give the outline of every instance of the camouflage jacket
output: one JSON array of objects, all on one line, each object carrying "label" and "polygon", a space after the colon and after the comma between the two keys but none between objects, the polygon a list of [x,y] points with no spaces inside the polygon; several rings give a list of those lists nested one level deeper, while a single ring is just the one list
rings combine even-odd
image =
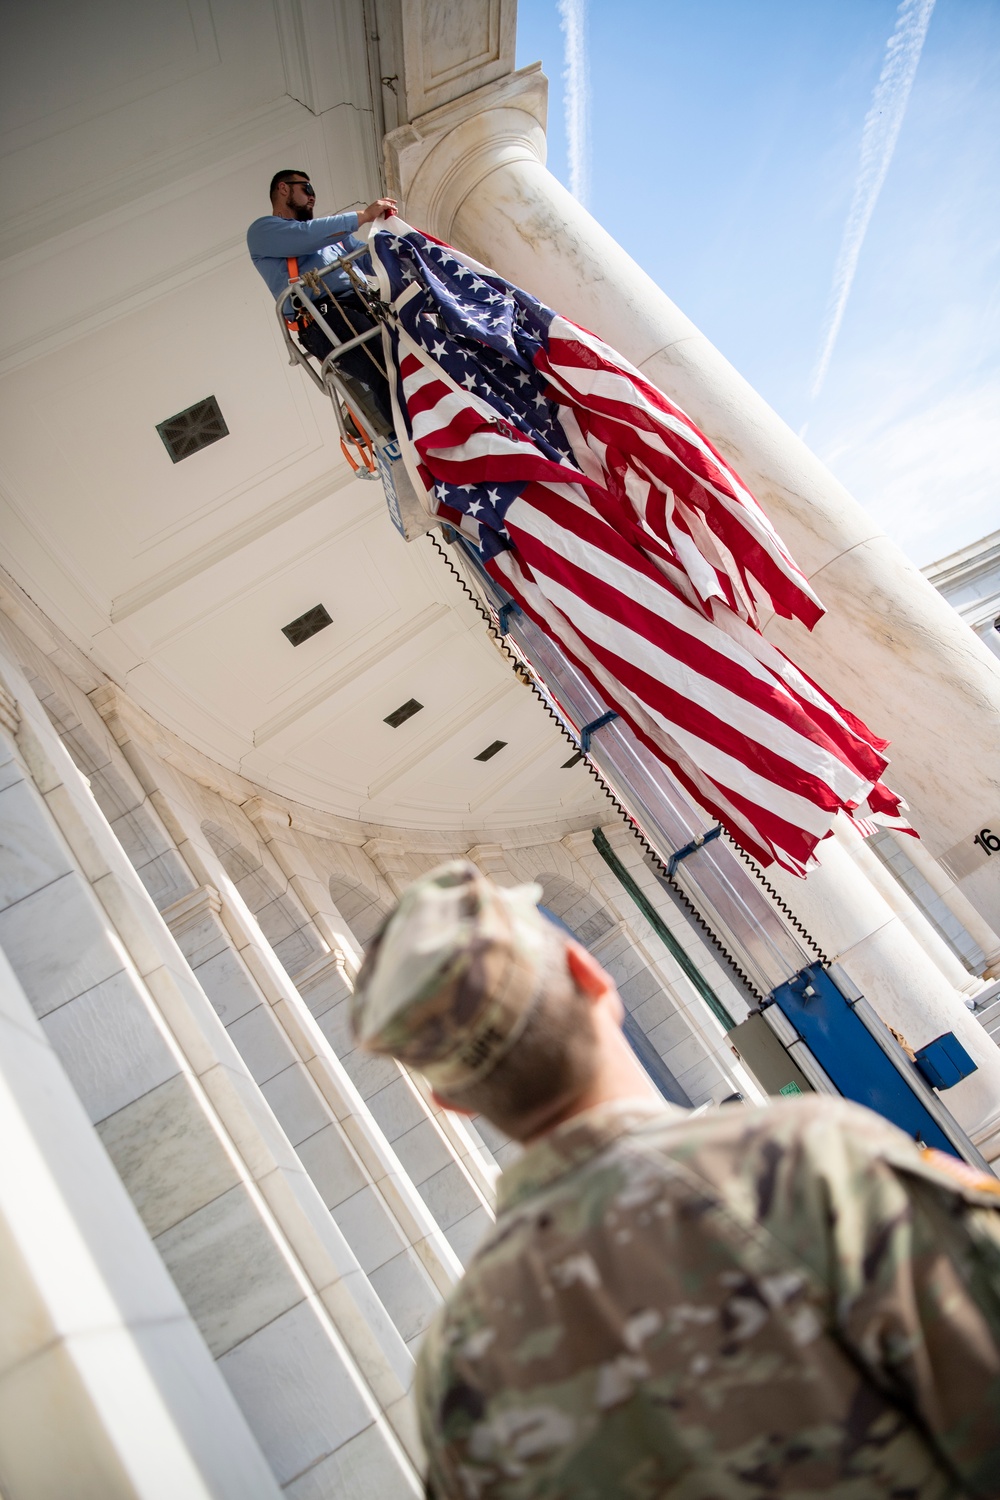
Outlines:
[{"label": "camouflage jacket", "polygon": [[418,1362],[418,1406],[429,1459],[428,1494],[439,1500],[759,1500],[767,1497],[921,1500],[1000,1495],[1000,1183],[947,1158],[929,1159],[885,1120],[844,1101],[815,1096],[755,1110],[729,1107],[688,1122],[679,1111],[634,1101],[581,1113],[534,1146],[501,1177],[499,1220],[425,1338]]}]

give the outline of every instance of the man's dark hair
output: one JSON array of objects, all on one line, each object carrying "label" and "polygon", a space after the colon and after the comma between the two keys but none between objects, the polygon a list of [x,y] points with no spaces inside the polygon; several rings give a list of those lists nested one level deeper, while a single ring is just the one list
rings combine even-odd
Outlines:
[{"label": "man's dark hair", "polygon": [[309,173],[302,169],[281,169],[272,177],[269,189],[269,196],[272,201],[276,194],[277,187],[280,183],[287,182],[298,176],[309,180]]}]

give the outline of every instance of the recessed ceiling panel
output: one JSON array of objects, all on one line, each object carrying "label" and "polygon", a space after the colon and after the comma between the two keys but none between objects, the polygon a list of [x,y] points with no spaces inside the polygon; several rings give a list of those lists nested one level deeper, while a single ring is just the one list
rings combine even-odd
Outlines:
[{"label": "recessed ceiling panel", "polygon": [[[385,586],[393,570],[379,568],[361,533],[346,536],[320,537],[306,555],[291,559],[273,574],[207,612],[158,646],[151,659],[176,682],[186,683],[194,701],[224,712],[229,721],[243,725],[248,735],[270,738],[275,719],[289,719],[293,738],[298,708],[304,712],[351,685],[360,673],[359,656],[368,656],[374,665],[382,659],[381,645],[406,641],[406,621],[411,617],[409,594]],[[302,605],[312,606],[318,597],[328,603],[333,622],[292,650],[282,628],[303,613]],[[389,692],[387,704],[395,708],[401,696]],[[391,730],[380,724],[383,734],[391,736]]]},{"label": "recessed ceiling panel", "polygon": [[[314,173],[323,213],[366,202],[377,191],[378,149],[371,117],[361,108],[339,108],[345,78],[367,83],[363,28],[305,13],[298,47],[282,48],[273,0],[155,0],[136,6],[113,0],[74,5],[14,6],[20,81],[5,95],[0,152],[18,184],[0,233],[0,288],[7,307],[0,331],[0,514],[7,565],[37,603],[153,718],[228,769],[319,808],[385,823],[433,829],[521,825],[584,808],[594,792],[574,773],[559,770],[567,752],[540,705],[516,682],[466,598],[426,543],[403,544],[388,520],[380,487],[348,478],[330,405],[289,362],[272,301],[245,253],[245,227],[267,208],[266,185],[275,168],[296,161]],[[477,66],[499,64],[497,6],[490,0],[465,19]],[[208,445],[183,442],[198,435],[191,411],[211,395],[219,407]],[[311,30],[332,25],[337,58],[317,59]],[[170,458],[161,440],[167,421],[182,417],[187,430]],[[431,83],[452,88],[455,60],[441,54]],[[57,291],[41,302],[25,295],[26,276]],[[310,96],[290,85],[309,63]]]},{"label": "recessed ceiling panel", "polygon": [[209,396],[155,426],[172,462],[177,463],[227,436],[229,431],[215,396]]},{"label": "recessed ceiling panel", "polygon": [[[4,26],[4,46],[19,65],[6,71],[0,129],[5,135],[75,108],[77,121],[107,111],[109,97],[126,83],[133,89],[144,80],[150,92],[163,80],[159,75],[195,68],[212,28],[203,25],[210,13],[206,0],[154,0],[138,6],[131,0],[87,0],[86,4],[68,4],[63,0],[34,0],[30,5],[10,5]],[[212,47],[212,60],[218,62],[218,51]]]}]

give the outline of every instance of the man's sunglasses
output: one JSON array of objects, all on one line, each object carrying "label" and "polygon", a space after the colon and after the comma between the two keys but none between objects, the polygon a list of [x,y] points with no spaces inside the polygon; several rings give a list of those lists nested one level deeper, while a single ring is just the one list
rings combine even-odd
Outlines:
[{"label": "man's sunglasses", "polygon": [[307,195],[315,197],[315,192],[312,184],[308,181],[295,180],[293,181],[288,181],[288,187],[298,186],[303,188]]}]

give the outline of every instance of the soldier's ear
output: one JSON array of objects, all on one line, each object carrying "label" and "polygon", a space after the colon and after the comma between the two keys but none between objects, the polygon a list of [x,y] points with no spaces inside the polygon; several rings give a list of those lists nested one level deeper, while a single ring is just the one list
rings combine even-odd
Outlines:
[{"label": "soldier's ear", "polygon": [[610,977],[590,952],[569,938],[566,943],[566,959],[568,972],[579,990],[595,1003],[615,987]]},{"label": "soldier's ear", "polygon": [[449,1100],[443,1097],[432,1087],[430,1091],[433,1102],[440,1108],[471,1118],[476,1114],[475,1110],[470,1108],[464,1107]]}]

